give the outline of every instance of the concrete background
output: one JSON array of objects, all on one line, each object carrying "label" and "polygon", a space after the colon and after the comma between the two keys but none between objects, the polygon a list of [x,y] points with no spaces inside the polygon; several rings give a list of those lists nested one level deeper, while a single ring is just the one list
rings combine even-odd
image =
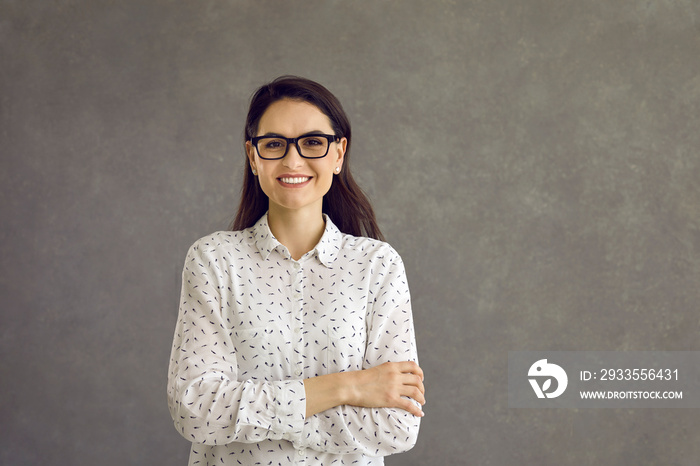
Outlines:
[{"label": "concrete background", "polygon": [[4,465],[185,465],[189,446],[174,430],[166,407],[165,386],[168,358],[176,318],[181,269],[188,246],[199,236],[228,226],[237,205],[243,159],[241,132],[249,96],[257,86],[281,74],[299,74],[322,82],[341,99],[354,125],[353,170],[372,199],[385,234],[405,260],[411,286],[421,362],[427,374],[428,402],[419,442],[412,452],[387,459],[389,465],[450,464],[489,465],[697,465],[700,457],[700,418],[698,410],[515,410],[507,407],[507,352],[517,350],[698,350],[700,273],[700,5],[696,0],[246,1],[85,0],[39,1],[0,0],[0,291],[1,295],[0,364],[0,462]]}]

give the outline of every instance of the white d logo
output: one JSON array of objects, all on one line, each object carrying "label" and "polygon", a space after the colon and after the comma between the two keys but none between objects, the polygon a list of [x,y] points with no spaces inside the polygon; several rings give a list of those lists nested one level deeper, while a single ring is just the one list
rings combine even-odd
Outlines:
[{"label": "white d logo", "polygon": [[[568,378],[566,372],[559,366],[555,364],[551,364],[547,363],[547,359],[541,359],[533,364],[528,371],[528,376],[536,378],[530,378],[529,381],[538,398],[555,398],[561,395],[566,389],[568,382]],[[552,378],[556,379],[557,383],[556,389],[552,392],[546,392],[551,386]],[[543,382],[542,386],[540,386],[537,379],[538,378],[547,378]]]}]

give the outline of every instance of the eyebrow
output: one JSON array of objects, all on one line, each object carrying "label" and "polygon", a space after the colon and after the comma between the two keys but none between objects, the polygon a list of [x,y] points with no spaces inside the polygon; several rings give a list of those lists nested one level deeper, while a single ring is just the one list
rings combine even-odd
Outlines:
[{"label": "eyebrow", "polygon": [[[299,138],[309,136],[327,134],[320,130],[313,130],[302,134],[296,137]],[[287,137],[281,134],[272,132],[269,132],[257,137],[276,137],[285,138]]]}]

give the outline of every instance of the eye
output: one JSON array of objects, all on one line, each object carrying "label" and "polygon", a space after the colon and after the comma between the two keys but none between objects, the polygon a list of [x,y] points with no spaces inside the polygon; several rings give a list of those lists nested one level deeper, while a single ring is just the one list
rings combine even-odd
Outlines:
[{"label": "eye", "polygon": [[322,138],[314,137],[308,137],[303,139],[302,144],[305,146],[314,147],[318,146],[322,146],[325,144],[326,140]]},{"label": "eye", "polygon": [[280,149],[285,147],[286,143],[287,142],[279,139],[265,139],[261,141],[263,142],[262,146],[264,149],[271,150]]}]

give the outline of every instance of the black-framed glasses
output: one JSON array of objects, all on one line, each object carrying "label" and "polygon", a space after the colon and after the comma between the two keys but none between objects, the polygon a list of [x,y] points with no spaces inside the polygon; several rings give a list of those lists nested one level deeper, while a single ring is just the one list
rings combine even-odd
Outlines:
[{"label": "black-framed glasses", "polygon": [[325,157],[329,151],[330,143],[340,141],[339,136],[326,134],[308,134],[293,138],[287,138],[280,136],[273,136],[265,135],[251,138],[251,142],[255,147],[260,158],[267,160],[275,160],[285,158],[291,144],[295,145],[298,153],[302,158],[313,159]]}]

